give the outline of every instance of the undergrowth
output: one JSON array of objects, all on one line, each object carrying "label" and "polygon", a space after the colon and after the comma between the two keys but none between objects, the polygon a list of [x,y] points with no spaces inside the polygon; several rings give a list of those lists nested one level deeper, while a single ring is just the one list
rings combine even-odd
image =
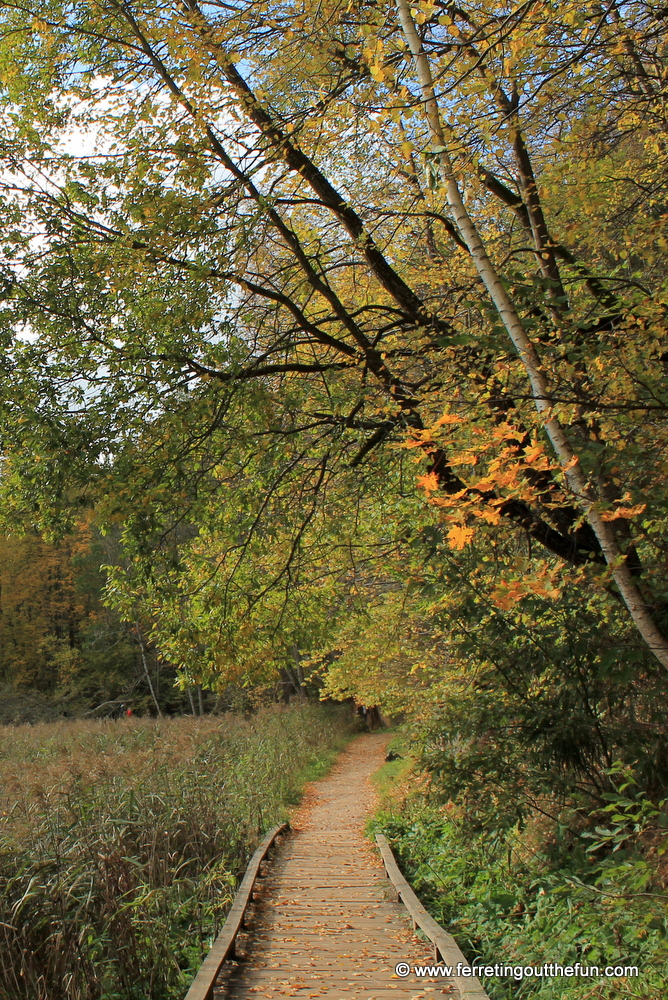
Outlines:
[{"label": "undergrowth", "polygon": [[459,809],[437,804],[424,792],[409,792],[385,804],[374,825],[385,833],[407,877],[434,917],[456,938],[469,961],[538,967],[547,964],[596,966],[637,965],[640,971],[639,978],[486,978],[483,983],[492,1000],[627,1000],[664,1000],[668,983],[668,896],[662,874],[668,819],[664,803],[649,803],[628,778],[606,797],[608,805],[585,818],[578,832],[538,819],[509,830],[474,829]]},{"label": "undergrowth", "polygon": [[304,782],[322,773],[346,737],[346,718],[316,705],[264,711],[247,722],[237,718],[73,723],[4,729],[0,750],[0,1000],[168,1000],[182,996],[222,922],[251,852],[264,832],[287,816],[287,806],[297,801]]}]

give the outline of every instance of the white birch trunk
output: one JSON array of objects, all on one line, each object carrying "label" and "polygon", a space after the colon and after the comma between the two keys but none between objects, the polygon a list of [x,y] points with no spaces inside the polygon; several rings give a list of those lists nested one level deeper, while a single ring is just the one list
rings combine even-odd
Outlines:
[{"label": "white birch trunk", "polygon": [[568,484],[595,533],[616,585],[642,638],[662,665],[668,669],[668,642],[657,627],[638,587],[633,578],[610,524],[602,519],[596,505],[596,497],[586,479],[576,453],[570,443],[559,419],[553,414],[548,383],[535,346],[528,337],[512,301],[505,289],[476,228],[464,205],[448,151],[428,58],[422,46],[407,0],[397,0],[398,14],[402,30],[414,59],[432,142],[446,184],[447,200],[459,232],[467,246],[481,279],[497,310],[528,375],[536,408],[543,418],[546,432],[564,472]]}]

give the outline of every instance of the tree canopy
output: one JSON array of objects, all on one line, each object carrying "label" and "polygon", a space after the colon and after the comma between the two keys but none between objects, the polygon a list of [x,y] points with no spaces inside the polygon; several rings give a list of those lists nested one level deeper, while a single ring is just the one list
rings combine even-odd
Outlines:
[{"label": "tree canopy", "polygon": [[121,525],[130,562],[112,574],[109,595],[126,616],[142,601],[166,655],[205,680],[270,669],[296,649],[317,659],[343,642],[339,628],[400,587],[424,585],[430,560],[466,560],[491,606],[520,615],[526,598],[597,605],[588,627],[601,635],[624,601],[639,634],[615,624],[622,651],[647,649],[668,666],[664,629],[666,526],[666,432],[665,45],[662,15],[649,3],[387,4],[78,2],[2,5],[2,150],[3,500],[8,522],[36,523],[45,533],[66,530],[90,506],[102,526]]}]

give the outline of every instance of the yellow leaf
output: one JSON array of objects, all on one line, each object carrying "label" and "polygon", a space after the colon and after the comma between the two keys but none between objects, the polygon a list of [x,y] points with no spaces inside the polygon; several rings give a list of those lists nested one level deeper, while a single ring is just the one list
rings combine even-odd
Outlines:
[{"label": "yellow leaf", "polygon": [[448,533],[447,537],[451,547],[457,550],[462,550],[465,546],[472,538],[474,534],[473,529],[459,525],[455,525]]}]

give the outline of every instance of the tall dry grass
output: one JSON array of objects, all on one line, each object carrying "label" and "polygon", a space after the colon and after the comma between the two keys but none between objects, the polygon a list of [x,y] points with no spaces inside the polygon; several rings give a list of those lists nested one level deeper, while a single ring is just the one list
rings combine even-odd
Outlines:
[{"label": "tall dry grass", "polygon": [[345,739],[346,720],[319,707],[303,706],[281,711],[266,710],[247,722],[237,718],[65,723],[0,729],[0,1000],[166,1000],[181,996],[224,918],[240,874],[262,832],[286,816],[286,804],[296,801],[302,782],[322,768]]}]

